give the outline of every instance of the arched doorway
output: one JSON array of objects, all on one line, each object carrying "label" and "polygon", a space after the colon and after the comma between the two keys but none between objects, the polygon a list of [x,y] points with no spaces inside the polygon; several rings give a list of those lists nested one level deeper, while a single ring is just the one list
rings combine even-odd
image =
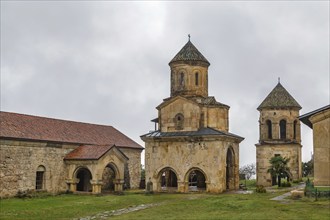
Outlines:
[{"label": "arched doorway", "polygon": [[206,179],[204,173],[197,169],[193,169],[188,172],[188,190],[191,191],[205,191],[206,189]]},{"label": "arched doorway", "polygon": [[108,164],[104,169],[102,176],[102,180],[103,184],[101,190],[102,188],[102,192],[107,192],[115,191],[115,184],[114,182],[116,178],[116,169],[114,165],[112,164]]},{"label": "arched doorway", "polygon": [[92,187],[90,181],[92,178],[91,172],[86,168],[80,168],[76,173],[76,178],[79,179],[79,183],[77,185],[77,191],[91,192],[92,191]]},{"label": "arched doorway", "polygon": [[226,158],[226,189],[228,190],[235,189],[235,179],[234,175],[235,171],[234,172],[235,164],[235,158],[233,149],[230,146],[227,151]]},{"label": "arched doorway", "polygon": [[177,176],[175,172],[170,168],[163,168],[159,173],[159,180],[160,186],[162,191],[176,191],[177,189],[178,184],[177,183]]}]

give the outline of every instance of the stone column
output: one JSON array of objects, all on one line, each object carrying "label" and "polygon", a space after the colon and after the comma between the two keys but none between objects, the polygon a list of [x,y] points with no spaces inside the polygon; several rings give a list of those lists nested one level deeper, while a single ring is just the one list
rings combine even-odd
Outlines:
[{"label": "stone column", "polygon": [[101,193],[101,189],[103,184],[102,180],[91,180],[90,182],[92,186],[92,193],[95,194],[99,194]]},{"label": "stone column", "polygon": [[124,181],[123,179],[116,179],[115,181],[114,179],[115,189],[114,188],[115,192],[122,192],[123,191],[123,187]]},{"label": "stone column", "polygon": [[75,192],[77,188],[77,184],[79,183],[80,179],[76,178],[72,178],[74,179],[67,179],[66,182],[68,185],[69,191],[74,192]]}]

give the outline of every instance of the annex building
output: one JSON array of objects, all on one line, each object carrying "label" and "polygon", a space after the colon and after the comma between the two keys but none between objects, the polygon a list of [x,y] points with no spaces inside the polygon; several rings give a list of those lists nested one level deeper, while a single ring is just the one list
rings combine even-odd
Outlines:
[{"label": "annex building", "polygon": [[314,186],[330,186],[330,105],[328,105],[310,112],[303,115],[299,117],[301,121],[313,130],[313,141],[314,163]]},{"label": "annex building", "polygon": [[164,99],[162,103],[157,106],[158,113],[158,117],[153,120],[158,128],[153,131],[141,136],[142,139],[145,143],[145,163],[146,181],[150,180],[153,184],[153,190],[158,191],[175,191],[179,192],[202,191],[220,193],[226,190],[239,189],[239,144],[244,138],[229,132],[229,106],[219,102],[213,96],[209,96],[208,91],[208,68],[210,64],[206,58],[199,52],[190,40],[184,46],[169,63],[170,68],[171,88],[170,97]]},{"label": "annex building", "polygon": [[267,172],[271,165],[269,161],[273,156],[281,156],[290,159],[288,166],[290,170],[290,178],[294,180],[298,180],[302,178],[302,173],[301,162],[302,164],[301,151],[302,146],[301,141],[300,122],[298,118],[301,107],[298,103],[281,84],[279,81],[275,87],[262,102],[257,109],[260,113],[259,120],[259,143],[256,144],[256,151],[257,185],[270,186],[276,184],[276,177],[272,177],[270,173]]},{"label": "annex building", "polygon": [[74,192],[78,191],[96,193],[100,193],[103,191],[121,191],[125,188],[138,188],[140,181],[140,164],[142,147],[138,144],[113,127],[109,126],[55,119],[0,111],[0,198],[14,196],[20,191],[45,191],[53,193],[57,193],[69,190]]}]

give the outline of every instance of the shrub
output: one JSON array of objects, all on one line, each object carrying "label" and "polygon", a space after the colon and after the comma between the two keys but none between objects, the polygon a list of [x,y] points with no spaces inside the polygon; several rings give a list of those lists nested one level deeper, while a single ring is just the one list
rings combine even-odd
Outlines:
[{"label": "shrub", "polygon": [[291,187],[292,186],[290,182],[283,182],[282,184],[281,182],[281,187]]},{"label": "shrub", "polygon": [[266,193],[266,188],[265,190],[264,186],[260,185],[257,185],[256,188],[256,192],[259,193]]}]

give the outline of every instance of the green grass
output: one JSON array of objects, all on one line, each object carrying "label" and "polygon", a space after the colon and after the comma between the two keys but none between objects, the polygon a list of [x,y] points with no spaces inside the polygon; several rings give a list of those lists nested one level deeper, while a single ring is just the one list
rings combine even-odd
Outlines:
[{"label": "green grass", "polygon": [[143,204],[160,204],[157,206],[150,207],[146,209],[117,216],[112,216],[111,219],[276,219],[328,219],[330,212],[330,201],[323,199],[316,201],[312,199],[304,198],[300,200],[290,200],[289,204],[285,204],[275,201],[268,200],[282,193],[250,194],[205,194],[160,194],[146,195],[134,192],[125,192],[125,195],[120,196],[112,195],[101,196],[81,195],[68,195],[52,196],[43,198],[23,199],[4,199],[0,201],[0,219],[70,219],[94,215],[101,212],[121,209]]}]

